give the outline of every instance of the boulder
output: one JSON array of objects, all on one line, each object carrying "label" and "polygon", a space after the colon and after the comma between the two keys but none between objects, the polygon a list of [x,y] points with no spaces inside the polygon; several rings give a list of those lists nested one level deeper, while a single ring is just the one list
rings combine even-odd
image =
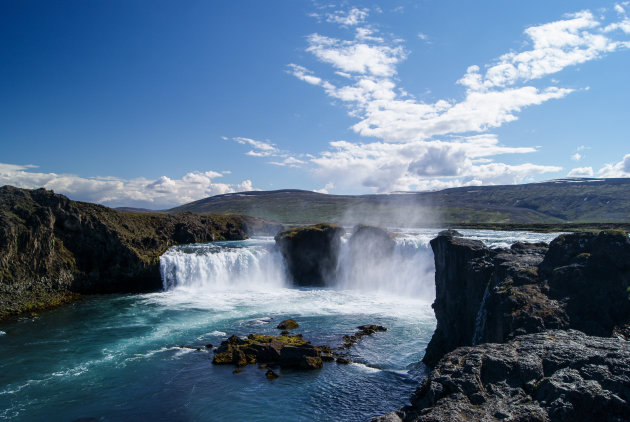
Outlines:
[{"label": "boulder", "polygon": [[310,369],[322,368],[322,362],[320,354],[316,348],[310,345],[303,345],[301,346],[286,346],[282,348],[279,362],[281,367],[289,368]]},{"label": "boulder", "polygon": [[288,336],[268,336],[260,334],[250,334],[245,340],[235,335],[223,341],[216,350],[213,359],[213,364],[230,364],[240,366],[257,363],[264,364],[275,364],[284,368],[307,369],[317,369],[322,367],[321,350],[331,350],[325,346],[321,348],[313,346],[300,335]]},{"label": "boulder", "polygon": [[268,369],[265,375],[268,380],[271,380],[279,378],[279,375],[272,370],[270,369]]},{"label": "boulder", "polygon": [[290,330],[295,329],[299,327],[299,324],[293,319],[288,319],[281,322],[277,325],[277,328],[283,330]]},{"label": "boulder", "polygon": [[287,266],[288,274],[294,284],[301,286],[323,286],[330,283],[334,280],[338,260],[341,236],[346,232],[342,227],[330,224],[319,224],[310,226],[293,228],[279,232],[275,237],[276,244],[282,254]]}]

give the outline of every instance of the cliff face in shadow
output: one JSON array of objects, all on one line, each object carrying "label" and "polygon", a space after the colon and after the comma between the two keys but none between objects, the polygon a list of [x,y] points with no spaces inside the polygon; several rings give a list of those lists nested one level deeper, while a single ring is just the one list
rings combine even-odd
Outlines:
[{"label": "cliff face in shadow", "polygon": [[318,224],[309,226],[297,227],[281,231],[275,237],[276,244],[281,252],[286,263],[289,275],[295,285],[302,286],[323,286],[334,278],[338,260],[341,238],[345,231],[343,227],[331,224]]},{"label": "cliff face in shadow", "polygon": [[0,188],[0,318],[26,311],[54,306],[70,299],[78,293],[140,292],[160,289],[159,257],[170,245],[207,241],[244,239],[251,227],[272,230],[273,226],[255,218],[232,216],[201,216],[188,213],[175,215],[122,213],[100,205],[71,201],[66,197],[43,189],[28,190],[5,186]]},{"label": "cliff face in shadow", "polygon": [[630,304],[628,288],[630,284],[630,239],[623,231],[605,231],[598,233],[581,233],[561,235],[548,245],[516,243],[509,249],[489,249],[480,242],[449,235],[441,235],[431,241],[436,263],[436,299],[433,305],[438,324],[423,361],[433,367],[443,355],[460,346],[469,346],[485,342],[501,343],[521,334],[538,332],[548,329],[577,329],[589,335],[606,336],[625,331],[630,320]]},{"label": "cliff face in shadow", "polygon": [[423,360],[433,370],[411,399],[411,405],[376,419],[380,421],[497,420],[524,421],[621,421],[630,418],[630,289],[630,240],[624,231],[605,231],[598,233],[581,233],[561,235],[548,245],[516,243],[509,249],[489,249],[480,242],[464,239],[451,232],[444,232],[431,241],[436,263],[436,299],[433,305],[437,319],[437,327]]}]

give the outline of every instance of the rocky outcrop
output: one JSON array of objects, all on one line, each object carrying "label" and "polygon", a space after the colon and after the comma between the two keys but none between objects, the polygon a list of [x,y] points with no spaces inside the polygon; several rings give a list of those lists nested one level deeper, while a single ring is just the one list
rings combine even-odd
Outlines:
[{"label": "rocky outcrop", "polygon": [[307,369],[320,369],[323,364],[319,348],[312,345],[300,335],[288,336],[268,336],[260,334],[250,334],[247,338],[242,339],[234,335],[222,342],[215,352],[213,360],[213,364],[231,364],[241,367],[250,364],[273,364],[284,368]]},{"label": "rocky outcrop", "polygon": [[444,356],[412,397],[410,405],[375,421],[420,421],[424,422],[451,421],[557,421],[576,422],[605,421],[616,422],[628,420],[630,416],[630,343],[619,339],[588,336],[578,331],[551,330],[543,333],[520,336],[514,340],[503,344],[485,344],[474,347],[462,347]]},{"label": "rocky outcrop", "polygon": [[516,243],[509,249],[489,249],[479,242],[448,235],[442,235],[431,241],[436,263],[436,299],[433,305],[438,324],[423,361],[430,366],[435,365],[441,356],[457,347],[489,342],[504,342],[519,334],[534,333],[549,329],[577,329],[590,335],[609,336],[616,332],[623,332],[630,319],[630,302],[627,289],[630,285],[630,238],[622,231],[606,231],[598,233],[583,233],[560,235],[549,245]]},{"label": "rocky outcrop", "polygon": [[476,265],[470,265],[473,260],[487,257],[491,252],[482,242],[463,238],[452,232],[445,232],[431,241],[435,260],[436,299],[432,305],[437,319],[437,326],[424,358],[424,362],[431,366],[437,362],[444,353],[462,345],[471,345],[475,324],[475,318],[489,281],[492,268],[483,261]]},{"label": "rocky outcrop", "polygon": [[630,419],[630,344],[627,340],[630,329],[630,240],[624,231],[605,231],[598,233],[583,233],[560,235],[550,245],[517,243],[508,249],[489,249],[479,242],[464,239],[451,232],[444,232],[431,242],[435,254],[436,274],[436,299],[433,305],[437,319],[437,327],[423,361],[434,369],[411,400],[412,405],[377,419],[381,421],[496,420],[529,421],[620,421]]},{"label": "rocky outcrop", "polygon": [[334,279],[338,260],[341,237],[345,232],[342,227],[330,224],[319,224],[310,226],[292,228],[279,232],[275,237],[276,244],[284,257],[289,275],[295,285],[302,286],[323,286]]},{"label": "rocky outcrop", "polygon": [[142,213],[123,213],[100,205],[71,201],[66,197],[43,189],[27,190],[5,186],[0,188],[0,319],[12,314],[58,305],[81,293],[137,292],[160,289],[159,256],[171,245],[185,243],[219,240],[244,239],[248,230],[248,224],[262,224],[254,219],[235,216],[201,216],[189,213],[175,215]]},{"label": "rocky outcrop", "polygon": [[360,224],[354,227],[352,234],[348,241],[352,261],[360,265],[365,263],[365,261],[379,262],[390,257],[394,250],[395,246],[395,242],[387,231],[379,227]]},{"label": "rocky outcrop", "polygon": [[[343,346],[333,349],[328,345],[314,346],[303,338],[302,334],[273,336],[258,334],[251,334],[244,338],[233,335],[225,340],[221,344],[214,352],[213,363],[219,365],[234,365],[238,368],[251,364],[260,363],[261,367],[276,366],[281,368],[302,369],[321,369],[324,361],[336,361],[341,364],[347,364],[351,362],[347,355],[347,351],[363,337],[386,331],[385,327],[373,324],[358,326],[358,330],[353,336],[345,335],[343,338],[345,342]],[[294,324],[296,329],[298,323],[294,320],[290,319]],[[201,351],[201,346],[195,348]]]},{"label": "rocky outcrop", "polygon": [[569,234],[560,236],[551,243],[544,260],[539,266],[540,281],[544,284],[550,298],[561,303],[570,327],[591,335],[610,336],[615,332],[621,332],[630,320],[630,240],[624,231],[604,231],[597,234],[593,233]]}]

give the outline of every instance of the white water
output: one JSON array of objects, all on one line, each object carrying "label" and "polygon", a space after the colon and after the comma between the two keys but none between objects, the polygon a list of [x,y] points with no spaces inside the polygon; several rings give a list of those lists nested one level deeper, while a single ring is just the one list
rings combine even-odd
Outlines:
[{"label": "white water", "polygon": [[[253,291],[273,296],[285,288],[292,288],[291,283],[287,279],[286,268],[281,254],[277,251],[272,237],[257,237],[244,241],[207,243],[171,247],[160,259],[160,267],[165,291],[172,292],[177,296],[184,295],[187,300],[194,301],[209,294],[215,295],[233,293]],[[367,295],[382,295],[418,299],[431,303],[435,295],[434,280],[434,258],[429,242],[438,233],[436,229],[394,231],[395,248],[392,255],[386,259],[374,259],[369,252],[375,245],[365,245],[365,254],[349,254],[348,235],[342,240],[340,256],[336,275],[328,284],[328,288]],[[490,247],[507,247],[516,241],[536,242],[552,240],[557,234],[545,234],[521,232],[505,232],[461,230],[466,237],[483,241]],[[284,291],[284,295],[292,293]]]},{"label": "white water", "polygon": [[490,282],[487,283],[482,299],[475,321],[475,326],[472,341],[472,346],[477,345],[483,335],[483,331],[485,327],[487,312],[485,305],[490,289]]},{"label": "white water", "polygon": [[[194,291],[203,296],[208,293],[232,292],[237,291],[279,292],[283,287],[291,287],[287,280],[285,264],[280,253],[275,249],[272,237],[258,237],[246,241],[176,246],[169,249],[160,259],[160,267],[162,275],[164,290],[176,292],[181,291]],[[433,273],[434,269],[433,256],[428,242],[431,237],[424,234],[399,233],[395,237],[396,245],[392,256],[385,260],[373,260],[366,251],[365,256],[355,254],[351,256],[348,252],[347,237],[343,239],[336,277],[330,281],[328,287],[336,290],[351,291],[370,295],[377,294],[431,300],[434,295]],[[365,245],[368,252],[370,245]]]},{"label": "white water", "polygon": [[342,247],[338,270],[338,277],[336,281],[336,287],[344,289],[355,290],[406,297],[421,298],[431,301],[434,297],[435,291],[433,278],[434,270],[434,260],[432,251],[429,244],[431,237],[424,234],[410,233],[397,233],[394,238],[395,246],[392,255],[386,259],[374,259],[369,252],[375,245],[362,245],[367,253],[350,254],[347,242],[342,243]]},{"label": "white water", "polygon": [[221,291],[234,289],[257,290],[267,291],[274,288],[279,288],[285,285],[285,271],[282,256],[273,247],[273,238],[256,238],[251,240],[240,242],[223,242],[186,245],[171,248],[160,257],[160,268],[162,276],[164,290],[183,289],[205,291]]}]

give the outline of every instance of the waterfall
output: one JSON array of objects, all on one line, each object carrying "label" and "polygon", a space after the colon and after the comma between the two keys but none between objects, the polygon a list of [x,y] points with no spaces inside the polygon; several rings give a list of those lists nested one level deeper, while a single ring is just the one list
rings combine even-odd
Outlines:
[{"label": "waterfall", "polygon": [[[160,258],[160,268],[164,290],[184,289],[207,292],[236,289],[247,290],[266,290],[287,286],[285,265],[281,254],[276,250],[274,240],[270,237],[260,237],[245,241],[222,242],[181,245],[169,248]],[[336,277],[330,282],[329,287],[339,289],[355,290],[408,297],[423,298],[431,301],[434,297],[434,265],[433,256],[429,243],[432,235],[400,233],[395,237],[395,246],[392,254],[383,259],[373,259],[368,252],[350,254],[346,237],[342,242]]]},{"label": "waterfall", "polygon": [[285,286],[285,271],[281,255],[275,250],[272,238],[262,238],[245,241],[205,243],[170,247],[160,258],[160,268],[164,290],[187,288],[192,290],[211,291],[236,289],[253,290],[265,290]]},{"label": "waterfall", "polygon": [[487,312],[485,305],[489,292],[491,282],[488,282],[484,292],[480,306],[475,319],[475,324],[472,341],[473,346],[478,344],[481,340],[485,327]]},{"label": "waterfall", "polygon": [[395,244],[391,255],[375,258],[370,252],[370,245],[366,245],[357,253],[351,254],[347,242],[342,244],[338,270],[337,287],[342,288],[377,292],[402,296],[421,297],[431,301],[435,296],[434,277],[434,258],[429,243],[432,236],[412,234],[399,234],[394,237]]}]

